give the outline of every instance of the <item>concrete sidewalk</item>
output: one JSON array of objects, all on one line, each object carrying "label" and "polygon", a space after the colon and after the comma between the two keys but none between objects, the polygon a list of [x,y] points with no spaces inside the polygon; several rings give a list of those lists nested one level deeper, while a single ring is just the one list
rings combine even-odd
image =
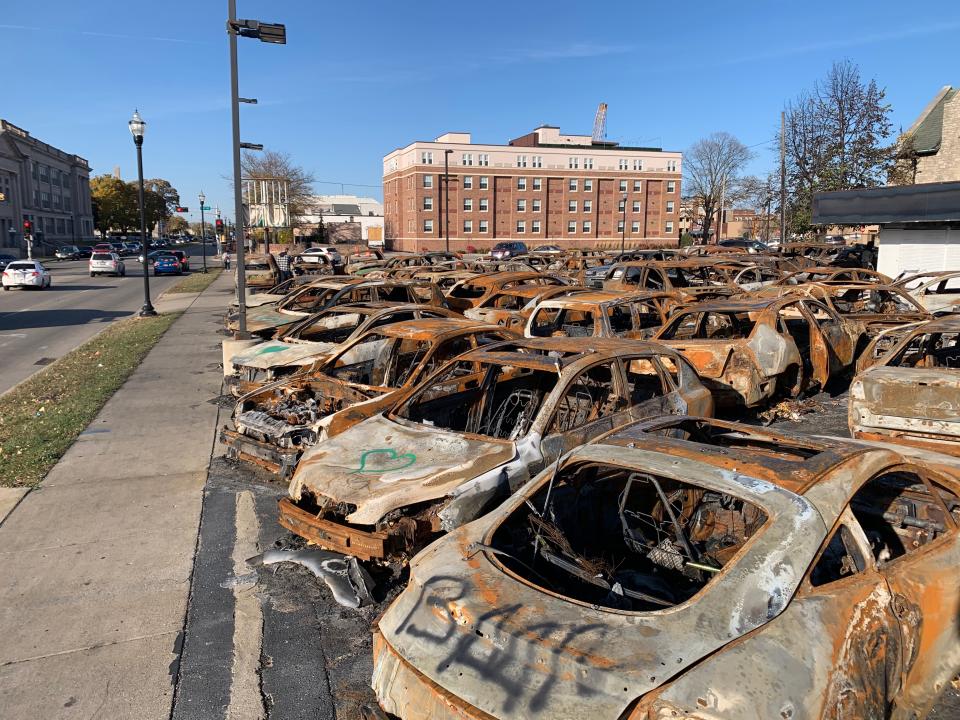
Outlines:
[{"label": "concrete sidewalk", "polygon": [[50,473],[40,487],[26,495],[0,525],[0,714],[4,718],[169,718],[200,519],[203,489],[215,436],[218,408],[212,401],[221,389],[221,329],[223,310],[231,298],[232,280],[225,273],[201,295],[169,296],[158,304],[158,310],[185,309],[183,314]]}]

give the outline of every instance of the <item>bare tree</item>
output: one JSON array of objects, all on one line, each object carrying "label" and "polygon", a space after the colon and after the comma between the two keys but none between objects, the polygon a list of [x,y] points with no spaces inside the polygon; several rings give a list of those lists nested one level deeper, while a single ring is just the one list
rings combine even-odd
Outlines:
[{"label": "bare tree", "polygon": [[258,153],[245,152],[240,160],[243,178],[264,179],[278,179],[286,181],[288,206],[291,226],[297,225],[298,218],[304,215],[312,201],[314,176],[303,168],[295,164],[287,154],[269,150]]},{"label": "bare tree", "polygon": [[731,198],[738,190],[743,168],[753,155],[738,139],[726,132],[715,132],[695,143],[685,154],[684,168],[686,177],[684,186],[698,200],[704,211],[704,217],[702,230],[704,241],[708,238],[721,202],[721,195],[725,193]]},{"label": "bare tree", "polygon": [[753,236],[762,236],[765,242],[770,240],[770,221],[772,208],[777,204],[779,191],[778,175],[771,173],[764,177],[752,176],[745,177],[740,184],[739,198],[751,209],[755,210],[757,215],[751,228]]},{"label": "bare tree", "polygon": [[885,93],[874,81],[863,83],[858,67],[848,60],[834,63],[826,77],[786,106],[785,142],[787,154],[787,178],[791,199],[790,214],[794,232],[804,232],[810,228],[810,208],[814,192],[878,186],[882,184],[894,163],[895,147],[883,143],[891,134],[890,105],[884,103]]},{"label": "bare tree", "polygon": [[919,160],[913,135],[901,133],[896,145],[894,157],[894,163],[888,174],[887,182],[891,185],[904,185],[915,184]]}]

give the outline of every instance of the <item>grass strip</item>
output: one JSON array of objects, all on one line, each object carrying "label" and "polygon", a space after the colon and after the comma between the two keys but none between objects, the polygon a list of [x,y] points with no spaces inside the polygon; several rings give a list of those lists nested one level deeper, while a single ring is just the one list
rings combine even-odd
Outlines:
[{"label": "grass strip", "polygon": [[206,274],[196,270],[192,271],[191,274],[178,281],[175,285],[165,291],[165,294],[174,293],[200,293],[216,280],[222,272],[222,268],[209,268]]},{"label": "grass strip", "polygon": [[0,398],[0,486],[30,486],[38,484],[95,417],[108,400],[122,385],[181,313],[170,313],[151,318],[131,318],[116,322],[100,334],[32,376]]}]

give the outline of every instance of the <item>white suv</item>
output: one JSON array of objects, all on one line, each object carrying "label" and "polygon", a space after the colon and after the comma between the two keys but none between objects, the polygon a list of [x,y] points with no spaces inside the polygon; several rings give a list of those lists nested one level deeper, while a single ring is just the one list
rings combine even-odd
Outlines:
[{"label": "white suv", "polygon": [[336,247],[330,246],[318,246],[309,248],[303,251],[300,256],[301,262],[307,263],[314,262],[312,263],[323,262],[318,256],[324,257],[332,265],[343,265],[343,259]]},{"label": "white suv", "polygon": [[96,252],[91,255],[89,263],[89,269],[90,277],[103,274],[114,275],[120,277],[125,276],[125,265],[117,253]]}]

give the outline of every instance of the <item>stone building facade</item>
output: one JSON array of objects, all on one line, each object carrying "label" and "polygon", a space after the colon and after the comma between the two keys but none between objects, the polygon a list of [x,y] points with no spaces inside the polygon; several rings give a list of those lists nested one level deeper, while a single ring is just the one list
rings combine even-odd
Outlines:
[{"label": "stone building facade", "polygon": [[[449,216],[450,250],[489,249],[499,242],[517,240],[532,248],[545,243],[565,247],[619,247],[622,235],[628,247],[676,246],[679,241],[681,153],[652,148],[626,147],[608,141],[594,142],[590,136],[560,134],[559,127],[543,126],[504,145],[474,144],[469,133],[448,133],[430,142],[419,141],[387,154],[383,163],[384,225],[388,247],[417,252],[445,247],[445,219]],[[445,156],[449,161],[449,183],[445,183]],[[445,205],[449,195],[449,213]]]},{"label": "stone building facade", "polygon": [[0,247],[7,251],[25,251],[23,221],[32,221],[35,243],[46,250],[65,244],[74,244],[93,238],[93,218],[89,183],[90,167],[85,159],[58,149],[32,136],[28,132],[0,118]]},{"label": "stone building facade", "polygon": [[900,147],[899,174],[902,184],[911,184],[960,181],[960,89],[948,85],[943,87],[927,106],[915,122],[901,137],[898,142]]}]

